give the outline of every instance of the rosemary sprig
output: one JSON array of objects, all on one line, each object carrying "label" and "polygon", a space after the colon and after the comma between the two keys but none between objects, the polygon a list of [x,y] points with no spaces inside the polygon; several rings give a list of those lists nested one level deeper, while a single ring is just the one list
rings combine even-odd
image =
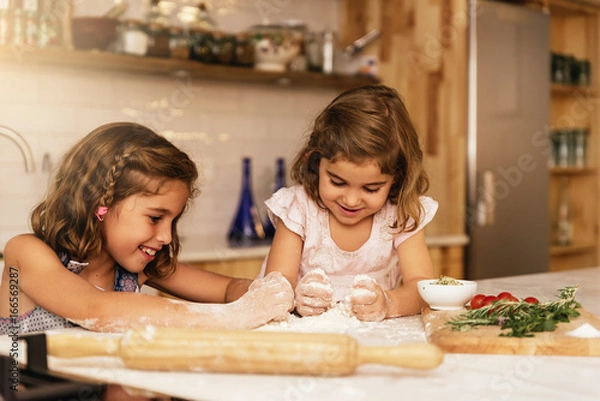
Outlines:
[{"label": "rosemary sprig", "polygon": [[509,332],[500,334],[500,336],[517,337],[532,337],[534,332],[554,331],[558,323],[567,322],[581,314],[576,309],[582,306],[574,299],[577,287],[570,286],[558,290],[558,300],[535,304],[522,301],[512,301],[500,300],[480,308],[467,311],[446,322],[452,326],[452,330],[465,331],[473,327],[483,325],[499,325],[502,330],[512,330]]}]

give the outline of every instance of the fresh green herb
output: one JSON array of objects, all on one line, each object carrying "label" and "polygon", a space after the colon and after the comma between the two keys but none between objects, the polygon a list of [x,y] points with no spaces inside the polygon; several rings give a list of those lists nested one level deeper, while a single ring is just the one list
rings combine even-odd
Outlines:
[{"label": "fresh green herb", "polygon": [[513,301],[499,300],[480,308],[466,311],[446,323],[451,325],[453,330],[464,331],[476,326],[485,325],[499,325],[502,330],[512,330],[509,332],[500,334],[500,336],[517,337],[532,337],[534,332],[554,331],[558,323],[567,322],[581,314],[576,309],[582,307],[574,298],[578,287],[566,287],[558,290],[558,299],[538,304],[528,303],[524,301]]},{"label": "fresh green herb", "polygon": [[451,277],[441,275],[439,279],[435,281],[430,283],[432,285],[451,285],[455,286],[457,285],[461,286],[464,284],[459,281]]}]

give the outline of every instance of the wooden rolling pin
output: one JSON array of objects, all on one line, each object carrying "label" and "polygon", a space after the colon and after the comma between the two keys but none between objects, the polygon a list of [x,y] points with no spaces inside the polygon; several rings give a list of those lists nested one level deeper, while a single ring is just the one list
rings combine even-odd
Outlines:
[{"label": "wooden rolling pin", "polygon": [[430,369],[439,366],[443,359],[443,352],[436,345],[424,343],[413,343],[387,347],[367,347],[359,345],[355,339],[344,334],[208,330],[147,327],[129,331],[121,337],[96,337],[85,335],[56,334],[47,336],[47,354],[57,357],[70,358],[113,355],[119,357],[128,368],[147,370],[175,370],[179,371],[200,370],[215,372],[238,373],[287,374],[325,376],[350,375],[360,364],[383,364],[415,369]]}]

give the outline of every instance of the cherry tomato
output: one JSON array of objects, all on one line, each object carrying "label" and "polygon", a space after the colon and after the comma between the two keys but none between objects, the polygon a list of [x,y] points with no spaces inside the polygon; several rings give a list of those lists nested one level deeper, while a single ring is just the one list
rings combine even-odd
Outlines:
[{"label": "cherry tomato", "polygon": [[498,300],[498,299],[496,296],[490,295],[484,298],[482,302],[482,306],[486,306],[493,303],[494,302]]},{"label": "cherry tomato", "polygon": [[485,294],[477,294],[471,299],[470,304],[471,309],[477,309],[481,307],[482,306],[482,302],[486,296]]},{"label": "cherry tomato", "polygon": [[513,296],[510,292],[502,292],[498,294],[497,297],[499,300],[503,300],[513,302],[517,302],[518,300],[517,298]]},{"label": "cherry tomato", "polygon": [[537,298],[533,297],[526,297],[523,301],[527,303],[534,304],[539,304],[539,300]]}]

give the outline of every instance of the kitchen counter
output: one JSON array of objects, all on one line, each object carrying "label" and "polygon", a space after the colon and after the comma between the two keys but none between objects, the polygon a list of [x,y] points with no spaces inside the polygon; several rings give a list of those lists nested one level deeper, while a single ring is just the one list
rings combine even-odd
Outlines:
[{"label": "kitchen counter", "polygon": [[[226,239],[207,236],[182,236],[182,249],[180,257],[183,262],[189,263],[194,262],[217,261],[266,257],[271,245],[240,248],[232,248],[228,246]],[[464,235],[447,235],[427,236],[426,239],[428,246],[435,247],[464,246],[468,244],[468,236]]]},{"label": "kitchen counter", "polygon": [[[276,376],[245,374],[218,374],[195,372],[143,372],[123,368],[118,361],[111,358],[87,358],[69,361],[50,358],[49,368],[64,374],[91,378],[191,400],[236,400],[248,398],[266,400],[329,400],[333,399],[356,400],[391,399],[418,396],[420,400],[472,401],[495,400],[520,400],[537,401],[560,400],[597,401],[600,397],[600,389],[597,380],[600,375],[600,357],[587,357],[507,355],[446,354],[444,362],[436,370],[420,371],[374,365],[360,366],[354,375],[346,377],[323,378],[310,376]],[[353,336],[363,345],[393,345],[401,343],[426,341],[419,316],[391,319],[377,323],[360,322],[354,318],[338,314],[329,316],[329,322],[321,316],[313,319],[311,325],[300,325],[307,320],[290,316],[289,321],[265,326],[260,330],[319,331],[346,333]],[[509,291],[520,298],[531,295],[543,298],[554,298],[558,289],[568,285],[579,285],[576,299],[593,314],[600,315],[600,267],[569,271],[480,280],[478,292],[493,293]],[[3,352],[8,348],[1,344]]]}]

